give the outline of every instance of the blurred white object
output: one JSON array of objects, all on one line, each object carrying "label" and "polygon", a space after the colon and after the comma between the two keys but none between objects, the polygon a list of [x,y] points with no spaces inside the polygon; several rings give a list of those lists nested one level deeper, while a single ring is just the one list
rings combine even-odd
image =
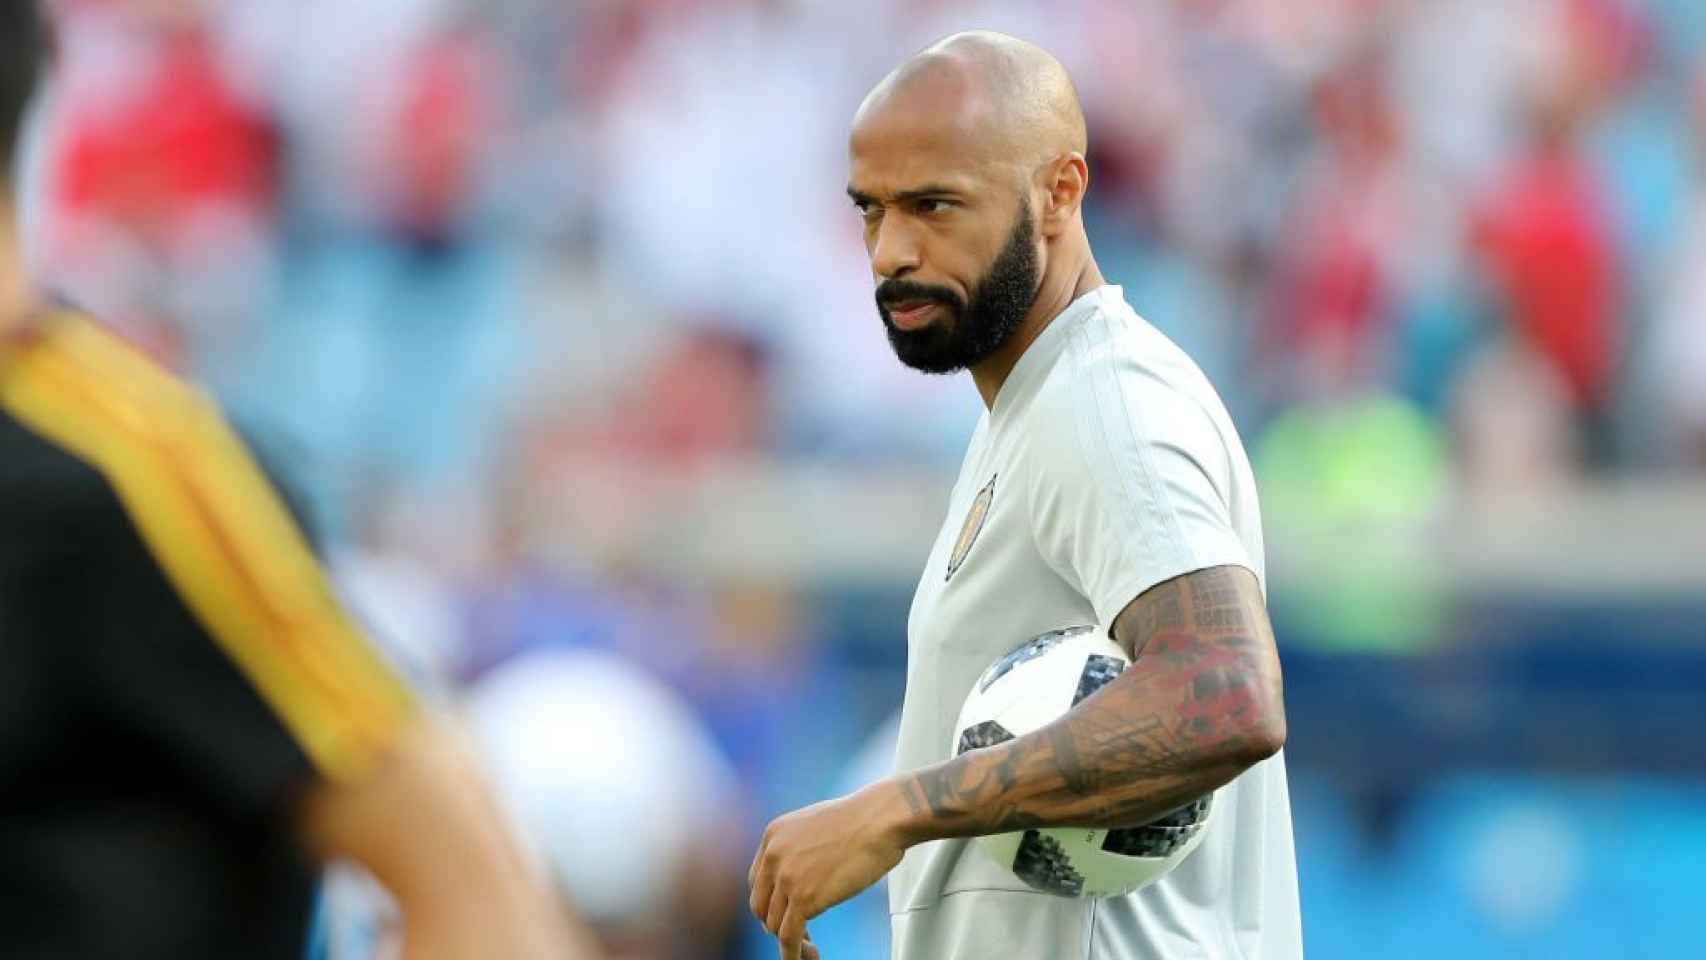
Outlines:
[{"label": "blurred white object", "polygon": [[334,549],[331,559],[338,587],[347,604],[355,611],[383,654],[419,695],[437,704],[448,704],[452,698],[453,674],[459,651],[461,625],[452,593],[430,569],[403,552],[352,548]]},{"label": "blurred white object", "polygon": [[1584,840],[1567,818],[1538,804],[1507,809],[1482,824],[1463,865],[1465,885],[1476,907],[1489,919],[1512,935],[1548,929],[1581,896],[1585,870]]},{"label": "blurred white object", "polygon": [[597,652],[553,651],[524,655],[505,664],[480,683],[468,700],[471,727],[502,795],[536,849],[544,855],[551,875],[579,913],[595,925],[632,926],[667,918],[683,874],[692,867],[693,851],[732,840],[727,824],[734,788],[733,773],[687,704],[666,687],[619,658]]},{"label": "blurred white object", "polygon": [[[1685,443],[1691,441],[1706,448],[1706,189],[1702,189],[1682,240],[1674,253],[1662,308],[1658,311],[1651,363],[1662,396],[1661,403]],[[1706,449],[1689,451],[1706,458]]]}]

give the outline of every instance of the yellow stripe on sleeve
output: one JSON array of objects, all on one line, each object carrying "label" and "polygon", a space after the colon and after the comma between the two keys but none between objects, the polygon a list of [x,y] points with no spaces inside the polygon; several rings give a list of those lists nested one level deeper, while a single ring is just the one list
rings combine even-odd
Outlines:
[{"label": "yellow stripe on sleeve", "polygon": [[151,552],[188,607],[269,704],[323,775],[344,780],[364,773],[412,710],[410,695],[342,608],[320,563],[269,481],[211,401],[90,321],[79,319],[52,324],[35,344],[13,356],[0,383],[0,403],[22,421],[99,470],[113,486]]}]

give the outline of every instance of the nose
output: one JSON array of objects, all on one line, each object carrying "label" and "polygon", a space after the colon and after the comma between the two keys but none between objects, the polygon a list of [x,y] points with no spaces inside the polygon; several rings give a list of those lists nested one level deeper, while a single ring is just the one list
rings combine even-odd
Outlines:
[{"label": "nose", "polygon": [[905,217],[891,215],[885,217],[875,226],[870,251],[873,270],[880,278],[889,279],[904,277],[921,266],[921,246],[915,230],[907,223]]}]

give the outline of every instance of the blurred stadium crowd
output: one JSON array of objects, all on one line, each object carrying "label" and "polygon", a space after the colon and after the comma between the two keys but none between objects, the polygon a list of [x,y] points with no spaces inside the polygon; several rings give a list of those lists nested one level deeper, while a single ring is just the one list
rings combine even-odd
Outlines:
[{"label": "blurred stadium crowd", "polygon": [[[972,25],[1007,30],[1048,46],[1075,72],[1091,129],[1089,222],[1102,268],[1146,317],[1188,349],[1225,395],[1256,461],[1276,569],[1276,623],[1300,669],[1294,711],[1341,694],[1339,664],[1398,649],[1423,658],[1521,618],[1465,615],[1461,590],[1485,551],[1436,552],[1441,513],[1504,517],[1545,502],[1569,513],[1532,516],[1530,530],[1604,523],[1642,509],[1593,497],[1635,483],[1696,548],[1706,440],[1706,8],[1689,0],[1077,0],[1047,4],[921,0],[362,0],[53,0],[61,63],[34,112],[24,192],[31,262],[42,281],[205,380],[308,484],[332,533],[348,589],[422,685],[469,705],[496,769],[572,893],[632,956],[737,957],[764,951],[740,915],[748,838],[768,816],[882,769],[882,722],[899,701],[906,599],[979,404],[971,385],[903,370],[880,333],[857,220],[843,197],[846,123],[863,92],[897,60],[937,36]],[[1656,956],[1699,922],[1668,909],[1649,863],[1677,863],[1676,847],[1608,865],[1572,816],[1671,816],[1698,864],[1706,845],[1699,763],[1638,790],[1606,777],[1549,789],[1549,768],[1523,753],[1493,783],[1348,785],[1331,750],[1310,759],[1308,713],[1293,734],[1306,934],[1316,955],[1417,955],[1458,935],[1463,956],[1594,940],[1593,876],[1648,876],[1651,954],[1620,940],[1611,956]],[[884,950],[882,908],[863,901],[813,932],[830,957]],[[1694,654],[1671,674],[1699,678],[1706,633],[1689,613],[1639,629]],[[342,957],[368,954],[372,933],[346,918],[333,943]],[[1409,939],[1376,919],[1395,912],[1440,919]],[[1681,737],[1706,733],[1698,708],[1677,707]],[[1516,819],[1489,841],[1479,802]],[[1500,716],[1500,699],[1473,688],[1475,708]]]}]

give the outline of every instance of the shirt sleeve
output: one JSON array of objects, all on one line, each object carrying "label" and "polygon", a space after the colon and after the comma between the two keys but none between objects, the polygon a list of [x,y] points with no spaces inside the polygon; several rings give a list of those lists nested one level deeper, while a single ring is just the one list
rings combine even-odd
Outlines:
[{"label": "shirt sleeve", "polygon": [[305,747],[248,676],[200,622],[171,583],[124,512],[114,508],[110,532],[91,572],[98,589],[96,617],[87,637],[87,696],[98,699],[97,710],[113,719],[114,725],[172,757],[183,776],[201,785],[237,818],[265,817],[276,812],[285,798],[318,773]]},{"label": "shirt sleeve", "polygon": [[335,781],[359,777],[373,764],[413,711],[413,699],[341,604],[323,565],[286,500],[212,402],[96,327],[67,323],[13,368],[3,394],[9,410],[102,475],[114,499],[96,548],[85,551],[87,603],[96,605],[83,667],[89,695],[128,729],[176,756],[185,773],[201,778],[243,810],[274,805],[286,783],[307,773]]},{"label": "shirt sleeve", "polygon": [[1197,570],[1220,565],[1250,566],[1251,559],[1233,524],[1228,493],[1231,482],[1231,455],[1220,429],[1201,403],[1161,376],[1127,358],[1102,358],[1075,372],[1051,414],[1061,427],[1039,433],[1032,457],[1031,514],[1040,550],[1053,569],[1087,597],[1100,623],[1108,629],[1129,602],[1157,584]]}]

